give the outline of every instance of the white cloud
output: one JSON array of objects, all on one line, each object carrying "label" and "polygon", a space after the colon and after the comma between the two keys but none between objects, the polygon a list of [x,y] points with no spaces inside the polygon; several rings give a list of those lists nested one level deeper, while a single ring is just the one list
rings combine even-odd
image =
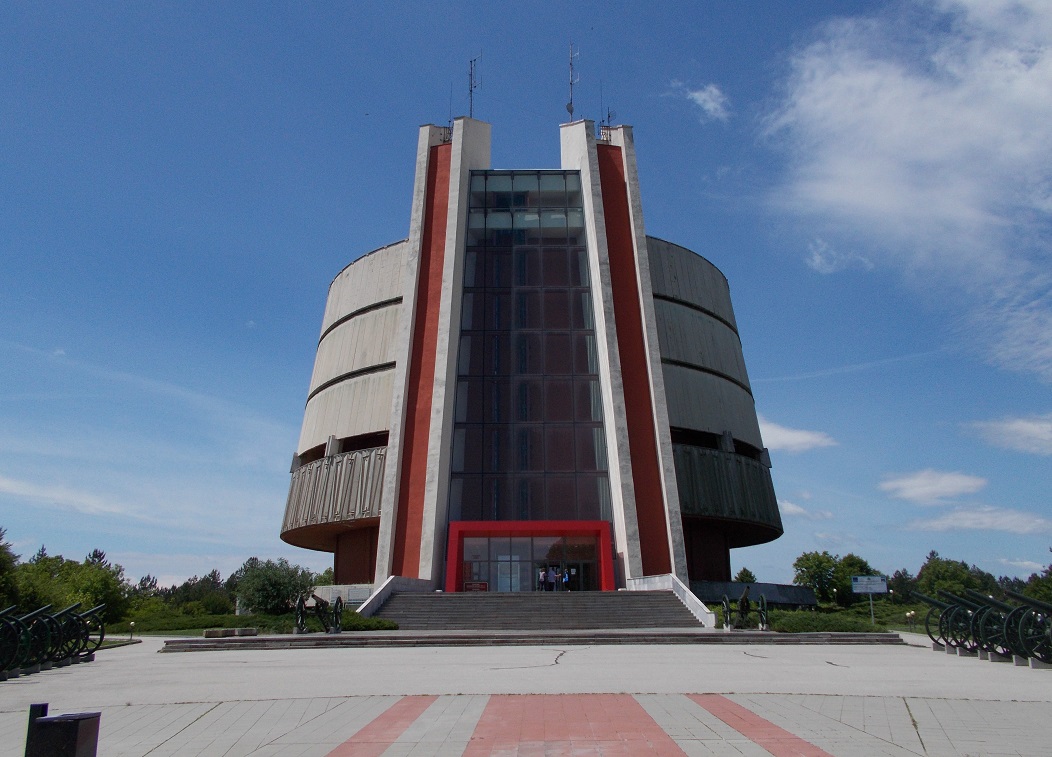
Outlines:
[{"label": "white cloud", "polygon": [[[831,248],[861,250],[866,260],[899,270],[924,286],[925,295],[939,294],[960,320],[963,341],[976,344],[991,364],[1034,373],[1052,382],[1052,251],[1048,240],[1052,217],[1052,46],[1052,4],[1045,2],[973,2],[924,3],[873,17],[839,20],[822,28],[820,38],[794,56],[784,98],[768,124],[768,133],[786,149],[790,166],[785,183],[772,195],[775,205],[819,229]],[[817,264],[828,262],[820,249]]]},{"label": "white cloud", "polygon": [[969,425],[977,429],[986,441],[996,446],[1039,455],[1052,455],[1052,413],[1044,415],[1037,415],[1025,417],[1005,418],[999,420],[976,422]]},{"label": "white cloud", "polygon": [[834,517],[830,511],[814,511],[808,510],[794,503],[784,500],[779,500],[778,503],[781,514],[786,517],[797,517],[809,520],[828,520]]},{"label": "white cloud", "polygon": [[946,504],[946,499],[966,494],[974,494],[986,486],[986,479],[958,472],[947,472],[925,469],[917,472],[887,478],[879,486],[880,490],[887,492],[893,497],[927,505]]},{"label": "white cloud", "polygon": [[827,434],[823,432],[789,428],[769,421],[760,415],[759,422],[762,437],[767,448],[772,450],[796,453],[823,447],[836,446],[837,442]]},{"label": "white cloud", "polygon": [[936,531],[940,532],[965,530],[996,531],[1025,535],[1052,534],[1052,520],[1031,513],[989,506],[982,506],[973,508],[957,508],[935,518],[912,521],[908,527],[915,530]]},{"label": "white cloud", "polygon": [[75,510],[90,515],[115,515],[136,516],[131,508],[92,493],[52,484],[38,484],[0,476],[0,494],[7,494],[20,499],[37,501],[53,506]]},{"label": "white cloud", "polygon": [[1003,565],[1016,568],[1028,572],[1032,573],[1044,570],[1046,566],[1042,564],[1033,561],[1017,559],[1018,560],[1010,560],[1006,558],[1002,558],[998,561]]},{"label": "white cloud", "polygon": [[835,250],[823,240],[817,238],[808,245],[808,256],[806,260],[807,266],[819,273],[827,275],[853,267],[860,267],[869,270],[873,268],[873,264],[866,258],[854,253],[846,253]]},{"label": "white cloud", "polygon": [[727,97],[716,84],[711,83],[697,89],[691,89],[681,82],[673,81],[671,85],[674,92],[680,94],[693,103],[701,110],[700,121],[704,123],[715,120],[723,122],[727,122],[730,116]]}]

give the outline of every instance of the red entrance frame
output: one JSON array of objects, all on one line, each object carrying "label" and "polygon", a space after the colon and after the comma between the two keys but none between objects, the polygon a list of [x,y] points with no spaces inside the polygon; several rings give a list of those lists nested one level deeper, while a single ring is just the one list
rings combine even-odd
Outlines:
[{"label": "red entrance frame", "polygon": [[592,536],[597,539],[598,557],[599,589],[603,591],[615,591],[610,523],[603,521],[454,521],[449,524],[449,531],[447,547],[446,592],[457,592],[463,581],[463,538],[470,537],[519,536]]}]

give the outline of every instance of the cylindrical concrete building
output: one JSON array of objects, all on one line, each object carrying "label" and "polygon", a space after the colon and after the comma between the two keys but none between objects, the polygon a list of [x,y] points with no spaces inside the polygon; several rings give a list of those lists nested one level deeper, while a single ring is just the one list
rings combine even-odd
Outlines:
[{"label": "cylindrical concrete building", "polygon": [[535,589],[540,570],[564,571],[570,590],[612,590],[638,578],[671,574],[683,581],[730,580],[729,549],[777,539],[782,529],[726,280],[712,264],[692,251],[645,234],[630,126],[603,127],[597,137],[592,121],[568,123],[561,128],[562,166],[557,170],[494,170],[489,167],[490,127],[463,117],[450,129],[426,125],[420,130],[409,238],[359,257],[339,274],[330,287],[281,536],[292,545],[335,552],[336,583],[376,583],[392,575],[420,579],[445,590],[525,591]]}]

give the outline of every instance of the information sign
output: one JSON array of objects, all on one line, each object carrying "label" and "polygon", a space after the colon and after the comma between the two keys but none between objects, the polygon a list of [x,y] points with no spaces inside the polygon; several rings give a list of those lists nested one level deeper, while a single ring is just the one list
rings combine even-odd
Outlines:
[{"label": "information sign", "polygon": [[852,592],[856,594],[886,594],[888,591],[886,578],[883,576],[852,576]]}]

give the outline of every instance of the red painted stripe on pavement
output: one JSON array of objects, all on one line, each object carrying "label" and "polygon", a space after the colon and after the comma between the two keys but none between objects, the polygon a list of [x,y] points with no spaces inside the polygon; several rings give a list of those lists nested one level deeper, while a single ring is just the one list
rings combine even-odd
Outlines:
[{"label": "red painted stripe on pavement", "polygon": [[690,699],[764,749],[776,757],[833,757],[829,753],[785,730],[725,697],[713,694],[688,695]]},{"label": "red painted stripe on pavement", "polygon": [[498,754],[502,757],[553,757],[557,755],[592,755],[633,757],[637,755],[658,755],[662,757],[684,757],[685,753],[631,695],[492,695],[489,700],[463,757],[481,757]]},{"label": "red painted stripe on pavement", "polygon": [[378,757],[396,741],[437,698],[437,696],[405,696],[359,731],[352,737],[329,753],[327,757]]}]

